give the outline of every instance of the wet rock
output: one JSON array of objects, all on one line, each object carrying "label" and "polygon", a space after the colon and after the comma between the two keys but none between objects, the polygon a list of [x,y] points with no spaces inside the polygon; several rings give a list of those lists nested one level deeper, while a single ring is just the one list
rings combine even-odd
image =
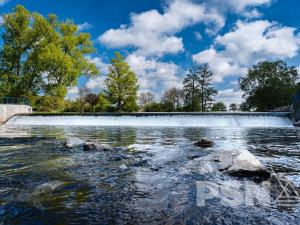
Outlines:
[{"label": "wet rock", "polygon": [[112,147],[108,145],[102,144],[100,144],[96,142],[86,142],[83,146],[84,151],[108,151],[112,150]]},{"label": "wet rock", "polygon": [[213,141],[203,138],[199,140],[194,143],[195,146],[196,144],[196,146],[205,148],[212,147],[214,145]]},{"label": "wet rock", "polygon": [[148,161],[146,160],[139,160],[141,161],[137,161],[131,164],[132,167],[137,167],[141,166],[146,165]]},{"label": "wet rock", "polygon": [[193,153],[192,154],[188,154],[187,157],[187,159],[192,160],[198,158],[202,156],[201,154]]},{"label": "wet rock", "polygon": [[119,168],[123,170],[127,170],[129,168],[124,164],[120,165]]},{"label": "wet rock", "polygon": [[85,141],[75,137],[68,137],[66,140],[65,144],[64,142],[64,147],[69,148],[74,148],[83,146],[86,142]]},{"label": "wet rock", "polygon": [[258,176],[256,177],[266,178],[270,177],[270,173],[253,154],[246,150],[235,150],[231,151],[224,151],[215,153],[193,160],[197,162],[197,168],[198,172],[203,173],[212,173],[220,171],[225,172],[233,176]]},{"label": "wet rock", "polygon": [[47,194],[55,191],[59,189],[65,185],[65,183],[60,181],[51,181],[49,182],[38,185],[33,191],[32,194],[34,196],[42,195],[43,194]]}]

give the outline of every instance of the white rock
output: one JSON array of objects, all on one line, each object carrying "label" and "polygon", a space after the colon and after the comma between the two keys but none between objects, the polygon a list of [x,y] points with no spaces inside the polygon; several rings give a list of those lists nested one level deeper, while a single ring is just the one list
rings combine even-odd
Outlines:
[{"label": "white rock", "polygon": [[44,183],[40,185],[37,186],[34,190],[32,194],[34,196],[40,195],[42,194],[46,194],[54,191],[62,187],[66,183],[59,181],[49,181],[51,182]]},{"label": "white rock", "polygon": [[63,145],[68,148],[73,148],[77,147],[82,146],[86,143],[85,141],[75,137],[68,137],[66,140],[65,144]]}]

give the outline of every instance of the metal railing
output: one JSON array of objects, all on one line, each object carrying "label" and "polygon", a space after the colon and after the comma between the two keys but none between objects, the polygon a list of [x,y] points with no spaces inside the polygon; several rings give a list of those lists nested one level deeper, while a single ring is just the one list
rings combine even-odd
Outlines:
[{"label": "metal railing", "polygon": [[24,98],[7,97],[6,97],[2,97],[1,99],[0,97],[0,104],[9,104],[24,105],[31,105],[30,101],[28,99]]}]

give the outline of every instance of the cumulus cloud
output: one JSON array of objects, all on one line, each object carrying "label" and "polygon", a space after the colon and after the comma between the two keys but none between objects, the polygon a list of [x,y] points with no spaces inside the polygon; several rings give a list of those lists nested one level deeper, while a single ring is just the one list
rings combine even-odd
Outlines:
[{"label": "cumulus cloud", "polygon": [[99,57],[95,57],[87,56],[86,59],[87,57],[88,61],[96,65],[96,66],[100,72],[102,74],[106,74],[108,73],[108,69],[109,65],[103,61],[103,59]]},{"label": "cumulus cloud", "polygon": [[85,23],[79,24],[77,26],[78,31],[83,31],[88,30],[92,28],[93,28],[93,26],[87,22],[83,22]]},{"label": "cumulus cloud", "polygon": [[182,39],[174,35],[187,27],[201,22],[207,24],[205,25],[213,24],[217,27],[222,27],[224,24],[224,18],[215,11],[207,8],[202,4],[197,4],[190,0],[173,0],[166,8],[164,13],[161,13],[156,10],[151,10],[138,14],[131,14],[131,25],[123,25],[118,29],[110,29],[100,36],[98,38],[99,42],[111,48],[127,47],[131,46],[137,48],[138,54],[149,55],[162,55],[166,53],[177,53],[184,50]]},{"label": "cumulus cloud", "polygon": [[94,78],[90,78],[85,85],[85,86],[93,91],[97,91],[97,92],[103,89],[104,87],[104,81],[108,72],[108,70],[109,64],[105,63],[102,58],[98,57],[95,57],[87,56],[87,60],[88,58],[89,62],[94,63],[99,70],[100,71],[100,75],[98,77]]},{"label": "cumulus cloud", "polygon": [[[298,52],[300,42],[299,35],[295,33],[295,28],[281,26],[277,23],[264,20],[259,20],[251,22],[246,22],[238,21],[233,30],[222,36],[216,36],[215,43],[210,49],[202,51],[197,54],[193,55],[193,60],[199,63],[208,63],[215,74],[214,80],[218,82],[222,82],[224,77],[232,75],[242,75],[246,72],[246,68],[262,60],[291,58],[297,55],[297,50]],[[220,46],[222,50],[218,51]]]},{"label": "cumulus cloud", "polygon": [[228,108],[231,103],[241,104],[243,100],[242,96],[242,92],[240,90],[230,89],[227,89],[219,91],[215,99],[216,101],[220,101],[224,102],[227,107]]},{"label": "cumulus cloud", "polygon": [[76,85],[75,87],[73,87],[69,88],[67,94],[65,98],[71,100],[73,100],[77,98],[78,97],[79,89]]},{"label": "cumulus cloud", "polygon": [[144,56],[135,54],[134,53],[127,56],[126,60],[131,67],[133,71],[137,74],[140,87],[141,91],[149,90],[160,93],[163,90],[174,87],[180,87],[182,82],[180,76],[180,72],[182,72],[179,66],[171,62],[161,62],[156,59],[152,58],[153,59],[148,59]]}]

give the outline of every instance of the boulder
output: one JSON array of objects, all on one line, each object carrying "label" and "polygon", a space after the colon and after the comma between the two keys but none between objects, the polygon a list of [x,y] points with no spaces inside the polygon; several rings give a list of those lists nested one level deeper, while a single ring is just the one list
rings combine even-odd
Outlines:
[{"label": "boulder", "polygon": [[86,143],[85,141],[75,137],[68,137],[65,142],[64,145],[64,147],[69,148],[81,147]]},{"label": "boulder", "polygon": [[270,177],[270,173],[253,154],[246,150],[235,150],[231,151],[223,151],[210,154],[206,156],[194,159],[193,161],[197,163],[196,168],[199,173],[213,173],[218,171],[227,173],[233,176],[255,176],[263,178],[267,178]]},{"label": "boulder", "polygon": [[205,148],[212,147],[214,145],[213,141],[203,138],[199,140],[194,143],[195,146],[196,144],[196,146]]},{"label": "boulder", "polygon": [[107,151],[112,150],[112,147],[108,145],[102,144],[100,144],[96,142],[86,142],[83,146],[84,151]]}]

